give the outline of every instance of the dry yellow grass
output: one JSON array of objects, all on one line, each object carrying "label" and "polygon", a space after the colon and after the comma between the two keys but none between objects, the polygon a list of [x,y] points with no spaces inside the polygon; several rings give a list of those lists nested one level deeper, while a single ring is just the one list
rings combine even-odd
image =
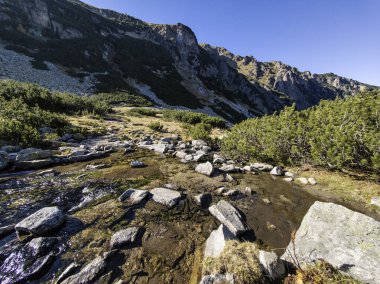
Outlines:
[{"label": "dry yellow grass", "polygon": [[260,264],[258,258],[258,249],[254,243],[246,242],[228,241],[221,255],[215,258],[209,257],[204,260],[203,267],[203,274],[205,275],[209,274],[228,273],[234,275],[235,284],[250,284],[259,283],[263,276],[260,268]]},{"label": "dry yellow grass", "polygon": [[306,172],[296,168],[293,168],[289,171],[297,172],[299,176],[306,177],[313,177],[317,180],[318,184],[311,187],[312,189],[332,194],[343,201],[349,202],[360,203],[365,206],[369,206],[371,198],[375,196],[380,196],[380,185],[366,176],[355,176],[340,172],[334,172],[322,169],[318,169],[312,168]]}]

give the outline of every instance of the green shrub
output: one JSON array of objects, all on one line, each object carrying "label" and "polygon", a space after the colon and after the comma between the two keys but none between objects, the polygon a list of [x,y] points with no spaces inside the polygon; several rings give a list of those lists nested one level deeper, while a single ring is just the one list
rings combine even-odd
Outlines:
[{"label": "green shrub", "polygon": [[149,124],[148,127],[152,130],[159,132],[162,132],[164,128],[164,125],[159,122],[153,122]]},{"label": "green shrub", "polygon": [[208,124],[212,127],[214,128],[218,127],[219,128],[225,128],[226,126],[226,121],[219,117],[212,117],[202,113],[192,112],[193,111],[177,110],[164,110],[163,113],[164,118],[188,124],[194,125],[199,123],[203,123]]},{"label": "green shrub", "polygon": [[115,93],[103,93],[97,94],[93,96],[96,100],[101,101],[107,102],[109,104],[124,104],[125,106],[132,107],[149,107],[153,106],[153,103],[144,97],[135,95],[129,93],[123,92],[119,92]]},{"label": "green shrub", "polygon": [[134,108],[130,110],[129,110],[128,114],[132,116],[149,116],[153,117],[160,113],[156,110],[147,108]]},{"label": "green shrub", "polygon": [[52,92],[47,89],[34,84],[15,82],[17,81],[4,80],[0,80],[0,97],[8,101],[14,99],[19,99],[29,106],[37,106],[43,110],[71,115],[79,114],[105,114],[111,110],[110,105],[106,102],[91,96],[82,96],[66,93]]},{"label": "green shrub", "polygon": [[204,123],[200,123],[193,126],[189,129],[189,134],[192,138],[194,140],[202,140],[210,142],[211,140],[210,134],[212,129],[210,125]]},{"label": "green shrub", "polygon": [[302,111],[297,111],[294,106],[285,108],[281,113],[260,118],[247,120],[235,126],[222,142],[222,151],[233,159],[256,160],[277,163],[296,165],[305,163],[336,168],[357,168],[373,170],[380,170],[380,131],[379,126],[380,97],[378,92],[369,93],[332,101],[322,101],[318,106]]},{"label": "green shrub", "polygon": [[75,95],[62,93],[53,93],[46,89],[33,84],[20,83],[13,81],[0,81],[0,140],[13,144],[18,144],[24,146],[37,146],[44,145],[44,140],[39,133],[39,129],[43,127],[49,127],[55,129],[57,134],[62,134],[71,126],[65,115],[79,114],[87,114],[98,115],[107,113],[111,109],[107,103],[88,97],[80,97]]}]

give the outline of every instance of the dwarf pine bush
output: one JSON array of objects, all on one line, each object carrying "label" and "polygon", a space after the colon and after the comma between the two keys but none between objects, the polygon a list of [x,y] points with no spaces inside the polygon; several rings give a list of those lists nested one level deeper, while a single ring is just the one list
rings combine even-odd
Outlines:
[{"label": "dwarf pine bush", "polygon": [[322,101],[319,105],[303,111],[297,111],[294,106],[288,107],[278,114],[247,120],[233,127],[229,134],[222,142],[222,151],[232,159],[255,160],[294,165],[306,163],[340,169],[345,168],[356,168],[372,170],[380,170],[380,92],[370,92],[368,93],[331,101]]}]

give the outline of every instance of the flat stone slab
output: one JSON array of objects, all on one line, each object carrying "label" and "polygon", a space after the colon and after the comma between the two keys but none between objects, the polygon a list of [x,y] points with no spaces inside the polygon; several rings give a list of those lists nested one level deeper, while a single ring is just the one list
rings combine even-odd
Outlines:
[{"label": "flat stone slab", "polygon": [[254,168],[261,171],[271,171],[273,168],[273,166],[268,164],[262,163],[253,163],[255,164],[250,165]]},{"label": "flat stone slab", "polygon": [[117,232],[112,236],[110,244],[112,249],[117,248],[119,248],[128,244],[131,244],[135,242],[137,238],[138,232],[139,234],[140,228],[138,227],[131,227]]},{"label": "flat stone slab", "polygon": [[150,195],[149,191],[143,190],[131,189],[129,189],[123,193],[118,199],[120,202],[127,201],[132,205],[134,205],[138,204],[148,197],[149,193]]},{"label": "flat stone slab", "polygon": [[214,205],[209,208],[210,213],[229,229],[235,236],[238,236],[247,231],[248,231],[248,228],[243,224],[241,215],[237,210],[237,209],[227,202],[223,200],[222,200],[217,203],[219,204]]},{"label": "flat stone slab", "polygon": [[15,228],[18,234],[32,234],[36,236],[44,235],[45,234],[60,226],[64,221],[64,214],[56,207],[45,207],[26,218],[17,224],[16,224]]},{"label": "flat stone slab", "polygon": [[238,240],[236,236],[225,226],[222,223],[217,230],[212,231],[208,239],[206,240],[204,256],[207,257],[218,257],[223,252],[226,242],[230,240]]},{"label": "flat stone slab", "polygon": [[181,193],[177,191],[172,190],[165,188],[154,188],[149,192],[153,195],[152,199],[156,202],[171,208],[175,206],[181,198]]},{"label": "flat stone slab", "polygon": [[380,222],[377,221],[365,215],[348,209],[340,205],[331,203],[315,202],[310,208],[303,220],[296,234],[294,242],[291,242],[282,258],[293,263],[296,261],[303,265],[314,262],[319,259],[323,259],[338,269],[339,269],[362,282],[371,284],[380,283]]}]

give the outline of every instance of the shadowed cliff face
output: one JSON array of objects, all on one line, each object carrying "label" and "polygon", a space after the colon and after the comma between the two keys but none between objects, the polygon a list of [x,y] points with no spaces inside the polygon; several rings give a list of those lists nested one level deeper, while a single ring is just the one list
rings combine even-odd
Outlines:
[{"label": "shadowed cliff face", "polygon": [[[11,66],[15,62],[30,74],[22,76],[10,68],[0,68],[0,79],[9,78],[40,83],[50,88],[60,90],[64,85],[78,93],[110,92],[118,90],[126,90],[147,96],[164,106],[180,106],[222,116],[230,121],[238,121],[248,117],[257,116],[271,113],[293,103],[299,108],[305,108],[315,105],[322,99],[331,99],[347,95],[352,95],[372,87],[331,74],[318,75],[299,71],[295,68],[279,62],[262,63],[251,57],[243,57],[235,55],[222,48],[200,45],[191,29],[181,24],[173,25],[149,24],[126,15],[107,10],[98,9],[77,1],[37,0],[0,0],[0,60]],[[49,82],[37,76],[41,70],[47,71],[61,69],[62,75]],[[14,62],[8,58],[8,53],[1,50],[12,50],[14,57],[20,56]],[[74,78],[75,88],[70,85],[73,80],[67,80],[66,74]]]}]

